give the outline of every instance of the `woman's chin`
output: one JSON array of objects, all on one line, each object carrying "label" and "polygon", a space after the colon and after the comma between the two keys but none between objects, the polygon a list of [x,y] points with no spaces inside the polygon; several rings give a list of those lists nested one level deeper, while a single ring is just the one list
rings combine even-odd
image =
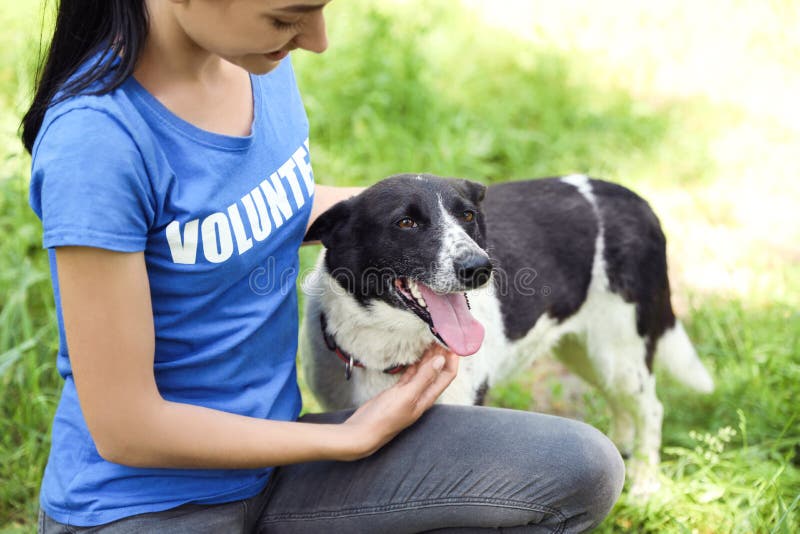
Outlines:
[{"label": "woman's chin", "polygon": [[280,63],[281,59],[274,59],[267,54],[253,54],[234,58],[227,58],[228,61],[242,68],[248,72],[255,75],[261,75],[269,73],[277,67]]}]

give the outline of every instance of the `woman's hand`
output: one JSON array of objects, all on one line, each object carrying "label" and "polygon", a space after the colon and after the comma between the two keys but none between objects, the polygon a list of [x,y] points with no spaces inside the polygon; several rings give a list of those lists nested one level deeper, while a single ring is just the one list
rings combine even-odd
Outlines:
[{"label": "woman's hand", "polygon": [[407,368],[398,383],[368,401],[359,408],[342,424],[343,429],[353,440],[353,452],[351,457],[341,459],[354,460],[369,456],[392,439],[400,432],[415,422],[436,400],[454,379],[458,371],[459,356],[434,343],[425,352],[419,362]]}]

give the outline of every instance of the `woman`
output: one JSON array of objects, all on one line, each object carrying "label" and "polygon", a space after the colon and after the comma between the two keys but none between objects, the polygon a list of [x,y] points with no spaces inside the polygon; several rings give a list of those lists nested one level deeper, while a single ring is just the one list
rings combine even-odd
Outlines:
[{"label": "woman", "polygon": [[43,221],[44,245],[49,251],[61,338],[57,365],[66,382],[53,424],[53,442],[41,489],[40,532],[142,532],[359,531],[414,532],[457,527],[474,529],[528,524],[531,531],[578,531],[597,525],[621,491],[623,467],[617,451],[601,433],[581,423],[513,411],[439,406],[428,410],[457,373],[458,357],[434,347],[391,388],[354,412],[299,417],[300,401],[295,369],[297,249],[308,225],[321,211],[358,190],[315,186],[310,163],[307,122],[287,54],[298,48],[320,53],[327,47],[323,10],[328,0],[62,0],[53,39],[33,103],[23,122],[23,142],[32,155],[31,205]]}]

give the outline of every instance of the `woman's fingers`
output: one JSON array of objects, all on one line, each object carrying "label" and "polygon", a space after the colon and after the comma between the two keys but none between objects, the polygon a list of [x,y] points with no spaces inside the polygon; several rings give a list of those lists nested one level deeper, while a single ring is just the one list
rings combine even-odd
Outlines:
[{"label": "woman's fingers", "polygon": [[430,407],[450,384],[456,376],[460,357],[454,353],[450,352],[443,356],[442,367],[427,388],[423,390],[417,402],[419,408],[426,410]]},{"label": "woman's fingers", "polygon": [[425,352],[420,361],[408,367],[401,376],[397,384],[366,402],[350,416],[346,422],[364,431],[353,433],[360,436],[361,452],[356,457],[367,456],[382,446],[399,432],[413,423],[431,406],[451,382],[457,373],[459,356],[438,345],[432,345]]},{"label": "woman's fingers", "polygon": [[414,401],[415,407],[423,411],[429,407],[451,382],[455,376],[458,366],[458,356],[437,344],[428,348],[422,358],[414,367],[413,375],[401,383],[404,388],[409,390],[411,396]]},{"label": "woman's fingers", "polygon": [[418,361],[413,364],[409,365],[402,375],[398,383],[400,385],[407,384],[417,373],[421,366],[422,366],[438,354],[443,354],[447,352],[442,346],[434,342],[428,346]]},{"label": "woman's fingers", "polygon": [[408,366],[401,376],[399,382],[398,380],[398,385],[404,385],[408,383],[416,374],[418,367],[418,363],[416,363]]}]

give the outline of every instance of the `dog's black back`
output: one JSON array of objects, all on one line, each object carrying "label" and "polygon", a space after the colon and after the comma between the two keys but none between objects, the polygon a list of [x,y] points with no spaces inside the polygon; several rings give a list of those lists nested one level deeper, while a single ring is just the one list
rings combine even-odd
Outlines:
[{"label": "dog's black back", "polygon": [[491,185],[481,206],[487,228],[487,248],[495,268],[495,283],[501,305],[506,336],[512,340],[524,337],[544,313],[561,322],[576,313],[586,299],[591,280],[595,254],[602,225],[603,268],[608,279],[609,289],[627,301],[636,304],[638,334],[648,340],[647,364],[651,366],[653,344],[675,321],[669,298],[665,245],[665,239],[656,216],[643,199],[624,187],[600,180],[587,180],[590,189],[583,191],[559,177]]}]

